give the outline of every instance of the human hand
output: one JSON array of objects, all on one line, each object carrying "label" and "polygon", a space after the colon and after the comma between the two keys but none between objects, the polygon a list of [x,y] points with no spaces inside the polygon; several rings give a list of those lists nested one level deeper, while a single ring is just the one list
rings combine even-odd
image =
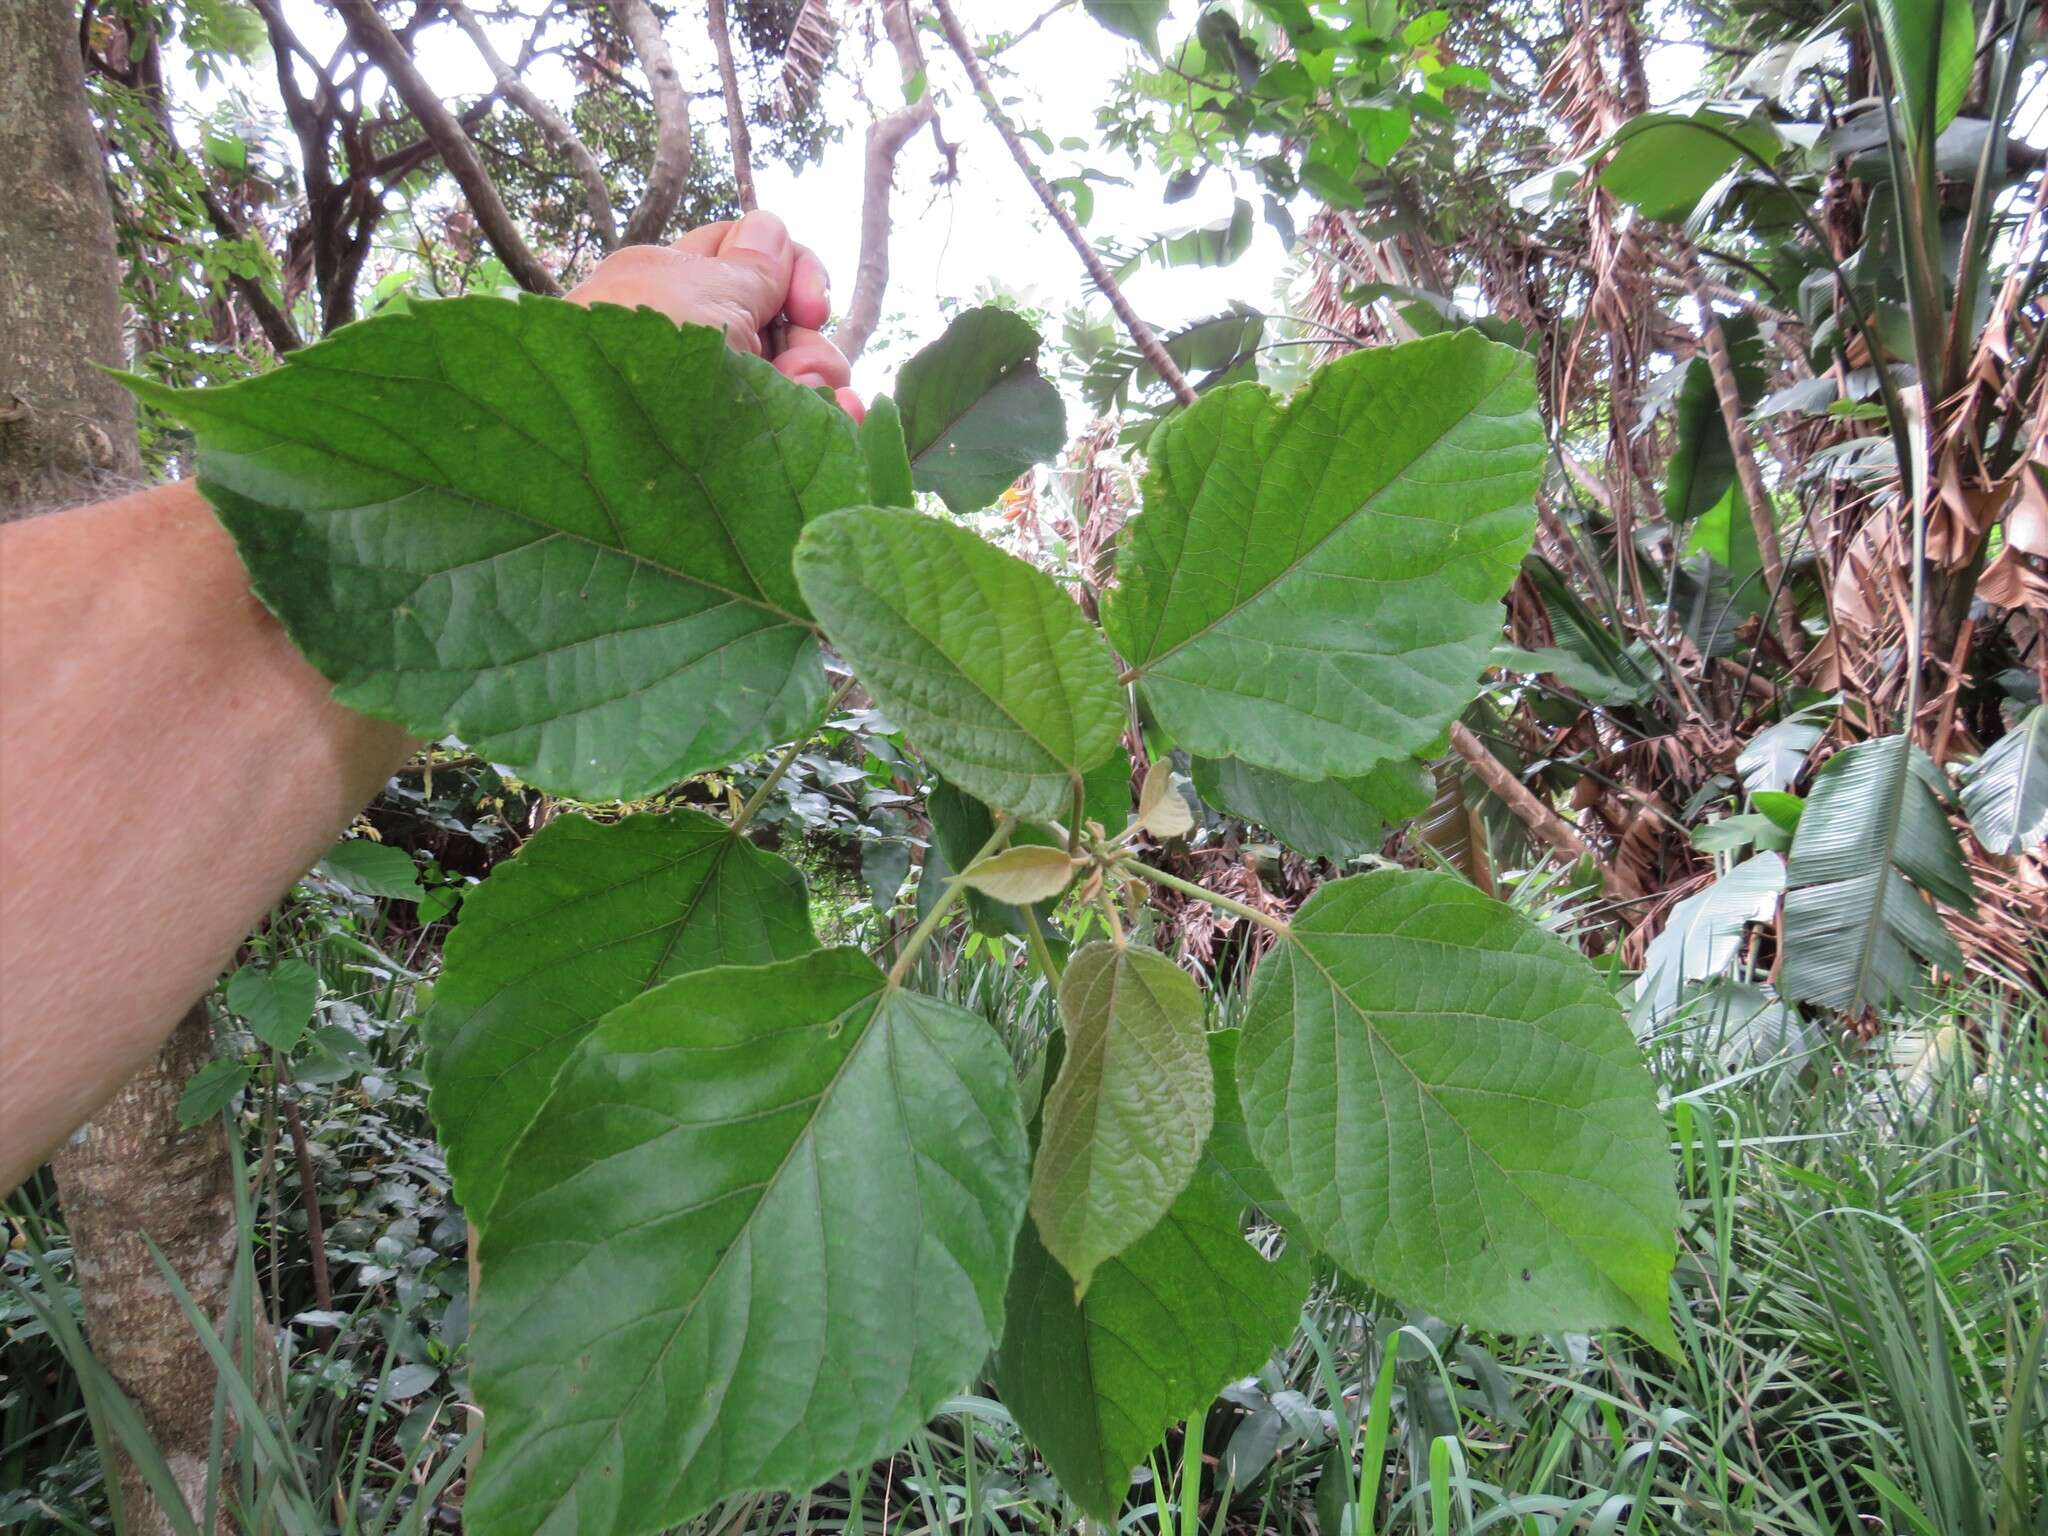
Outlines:
[{"label": "human hand", "polygon": [[574,302],[650,307],[678,322],[721,327],[734,349],[763,355],[765,334],[779,317],[788,321],[782,346],[770,360],[781,373],[806,386],[831,388],[843,408],[858,421],[865,414],[862,402],[850,387],[850,364],[819,328],[829,319],[828,275],[815,253],[791,240],[784,222],[774,214],[758,210],[737,221],[721,221],[696,228],[668,246],[629,246],[607,256],[587,279],[566,296]]}]

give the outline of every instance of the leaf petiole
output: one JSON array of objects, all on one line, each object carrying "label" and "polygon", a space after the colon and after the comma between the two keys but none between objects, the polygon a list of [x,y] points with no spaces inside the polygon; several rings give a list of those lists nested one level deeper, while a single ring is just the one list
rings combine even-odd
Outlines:
[{"label": "leaf petiole", "polygon": [[1136,859],[1125,860],[1123,868],[1153,883],[1206,902],[1220,909],[1245,918],[1282,936],[1288,936],[1291,931],[1287,923],[1245,903],[1156,869]]},{"label": "leaf petiole", "polygon": [[[929,911],[912,930],[887,976],[888,990],[893,991],[901,986],[912,962],[967,889],[960,877],[956,875],[947,881],[946,888]],[[969,867],[1001,849],[1006,843],[1016,823],[1015,817],[1007,812],[998,816],[993,833],[969,862]]]}]

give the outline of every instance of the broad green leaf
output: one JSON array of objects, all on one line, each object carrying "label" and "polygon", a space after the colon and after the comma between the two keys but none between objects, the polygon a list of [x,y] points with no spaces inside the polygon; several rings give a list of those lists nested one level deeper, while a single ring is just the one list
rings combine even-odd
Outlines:
[{"label": "broad green leaf", "polygon": [[253,1079],[254,1069],[238,1061],[218,1059],[206,1063],[188,1079],[181,1093],[176,1112],[179,1125],[187,1130],[218,1116]]},{"label": "broad green leaf", "polygon": [[1290,934],[1256,971],[1239,1053],[1238,1086],[1253,1145],[1307,1237],[1351,1274],[1400,1301],[1464,1323],[1507,1332],[1627,1325],[1667,1352],[1675,1347],[1665,1294],[1675,1255],[1676,1196],[1655,1090],[1612,995],[1583,957],[1515,911],[1448,874],[1381,871],[1324,884],[1294,916]]},{"label": "broad green leaf", "polygon": [[1073,782],[1116,752],[1124,720],[1114,665],[1102,636],[1051,578],[958,525],[905,510],[865,507],[836,512],[810,524],[796,550],[796,573],[805,598],[879,705],[949,780],[991,805],[1030,820],[1056,820],[1069,812]]},{"label": "broad green leaf", "polygon": [[1166,267],[1217,267],[1232,264],[1249,248],[1255,223],[1250,203],[1239,197],[1230,215],[1215,222],[1167,231],[1154,236],[1127,250],[1110,252],[1115,267],[1114,274],[1119,280],[1128,279],[1145,261]]},{"label": "broad green leaf", "polygon": [[1060,847],[1027,844],[1008,848],[970,864],[958,877],[969,887],[1007,905],[1026,906],[1056,898],[1071,881],[1082,864]]},{"label": "broad green leaf", "polygon": [[1026,469],[1057,456],[1065,441],[1065,415],[1057,388],[1038,372],[1039,335],[1021,315],[990,305],[960,314],[941,337],[907,362],[897,381],[897,403],[917,489],[937,493],[952,511],[964,512],[986,507]]},{"label": "broad green leaf", "polygon": [[408,851],[362,838],[352,838],[337,845],[324,856],[318,868],[334,880],[361,894],[374,897],[417,901],[421,895],[418,868]]},{"label": "broad green leaf", "polygon": [[877,505],[909,508],[914,506],[914,486],[900,414],[891,396],[879,395],[869,404],[859,430],[861,446],[866,461],[872,502]]},{"label": "broad green leaf", "polygon": [[1969,87],[1975,60],[1976,20],[1972,0],[1873,0],[1893,83],[1900,96],[1900,113],[1910,137],[1930,143],[1955,120]]},{"label": "broad green leaf", "polygon": [[230,976],[223,991],[227,1009],[242,1020],[257,1038],[283,1054],[297,1046],[312,1021],[320,990],[319,978],[312,966],[298,959],[285,959],[268,966],[243,966]]},{"label": "broad green leaf", "polygon": [[1814,776],[1788,860],[1779,985],[1783,996],[1851,1012],[1885,1011],[1918,995],[1922,961],[1959,973],[1964,959],[1927,896],[1967,912],[1975,910],[1972,881],[1939,798],[1947,788],[1938,768],[1903,735],[1866,741],[1834,756]]},{"label": "broad green leaf", "polygon": [[1435,788],[1426,767],[1411,759],[1380,763],[1361,776],[1306,782],[1230,759],[1195,758],[1192,762],[1194,784],[1204,802],[1265,828],[1283,844],[1301,854],[1340,862],[1378,852],[1388,828],[1422,813],[1434,798]]},{"label": "broad green leaf", "polygon": [[607,1015],[572,1056],[520,1146],[482,1245],[474,1378],[491,1433],[464,1520],[480,1536],[562,1530],[623,1536],[678,1526],[723,1497],[754,1489],[802,1490],[893,1449],[974,1375],[1002,1329],[1002,1299],[1026,1196],[1028,1147],[1007,1050],[981,1017],[888,987],[873,963],[854,948],[821,951],[764,967],[717,967],[675,979]]},{"label": "broad green leaf", "polygon": [[442,972],[425,1022],[432,1110],[458,1196],[472,1222],[486,1229],[515,1145],[542,1105],[559,1068],[604,1015],[664,980],[713,965],[760,964],[815,950],[803,879],[793,866],[732,835],[726,823],[694,811],[677,811],[602,824],[574,815],[558,816],[469,895],[444,951]]},{"label": "broad green leaf", "polygon": [[1674,905],[1661,932],[1649,945],[1636,989],[1638,1017],[1647,1025],[1658,1025],[1679,1011],[1686,984],[1720,975],[1739,953],[1749,924],[1772,922],[1785,884],[1785,862],[1777,852],[1765,851],[1744,862],[1700,892]]},{"label": "broad green leaf", "polygon": [[1616,705],[1642,702],[1655,689],[1634,667],[1625,675],[1607,670],[1600,662],[1588,660],[1579,652],[1561,647],[1546,647],[1535,650],[1499,644],[1489,652],[1489,663],[1502,671],[1534,676],[1548,674],[1589,701]]},{"label": "broad green leaf", "polygon": [[1603,146],[1607,158],[1596,179],[1601,187],[1650,218],[1668,222],[1683,221],[1730,168],[1772,164],[1784,147],[1777,132],[1763,112],[1708,104],[1686,113],[1649,111],[1622,124]]},{"label": "broad green leaf", "polygon": [[1284,407],[1257,385],[1224,386],[1170,419],[1153,440],[1142,513],[1126,526],[1119,548],[1119,585],[1104,604],[1104,623],[1163,727],[1193,755],[1233,758],[1298,778],[1350,777],[1428,747],[1470,699],[1501,622],[1499,602],[1533,536],[1532,496],[1544,453],[1529,359],[1466,329],[1400,346],[1360,350],[1327,366]]},{"label": "broad green leaf", "polygon": [[788,566],[806,519],[869,498],[866,465],[850,419],[832,402],[727,347],[717,329],[675,325],[655,312],[531,297],[435,301],[349,326],[257,378],[198,392],[133,387],[198,432],[200,486],[236,540],[257,592],[346,705],[434,738],[451,732],[538,785],[588,801],[632,796],[791,738],[813,721],[827,694],[813,628]]},{"label": "broad green leaf", "polygon": [[[1702,352],[1689,360],[1672,408],[1676,442],[1667,466],[1663,497],[1666,514],[1674,523],[1689,526],[1725,500],[1736,484],[1734,456],[1708,360]],[[1744,405],[1752,405],[1761,395],[1765,381],[1764,352],[1756,321],[1747,315],[1720,318]],[[1726,555],[1716,554],[1722,565],[1733,567]],[[1746,530],[1748,521],[1745,509],[1738,520]]]},{"label": "broad green leaf", "polygon": [[1074,1501],[1095,1518],[1113,1524],[1129,1487],[1131,1470],[1175,1423],[1201,1411],[1231,1380],[1255,1373],[1292,1334],[1309,1287],[1310,1271],[1303,1245],[1293,1241],[1271,1262],[1245,1239],[1242,1219],[1249,1203],[1231,1168],[1214,1155],[1218,1147],[1243,1148],[1230,1072],[1237,1032],[1209,1036],[1216,1083],[1216,1128],[1191,1183],[1152,1231],[1098,1269],[1084,1299],[1076,1302],[1071,1277],[1046,1250],[1030,1220],[1020,1232],[1006,1306],[1007,1325],[994,1370],[1002,1399]]},{"label": "broad green leaf", "polygon": [[2048,838],[2048,707],[2035,707],[2028,716],[1990,748],[1965,773],[1961,797],[1973,830],[1986,851],[2002,855],[2016,854]]},{"label": "broad green leaf", "polygon": [[1170,0],[1082,0],[1086,11],[1107,30],[1138,42],[1155,55],[1159,52],[1157,29],[1170,12]]},{"label": "broad green leaf", "polygon": [[1076,1297],[1084,1295],[1099,1266],[1143,1237],[1186,1189],[1214,1120],[1214,1096],[1201,997],[1188,973],[1156,951],[1100,942],[1085,946],[1070,960],[1058,989],[1067,1042],[1061,1070],[1045,1099],[1043,1133],[1033,1170],[1030,1208],[1041,1240],[1072,1278]]}]

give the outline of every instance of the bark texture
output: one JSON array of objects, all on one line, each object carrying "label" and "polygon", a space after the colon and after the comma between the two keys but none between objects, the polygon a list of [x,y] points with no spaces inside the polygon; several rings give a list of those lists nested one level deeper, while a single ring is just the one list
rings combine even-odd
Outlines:
[{"label": "bark texture", "polygon": [[[187,1013],[153,1063],[128,1083],[52,1160],[94,1353],[138,1407],[196,1520],[205,1507],[215,1370],[149,1249],[153,1241],[216,1329],[227,1338],[226,1309],[236,1252],[230,1165],[222,1121],[217,1116],[190,1131],[178,1128],[177,1105],[188,1078],[212,1057],[212,1034],[203,1004]],[[116,1457],[126,1529],[137,1536],[168,1536],[173,1528],[133,1463],[109,1446],[102,1452]],[[222,1510],[213,1528],[224,1535],[234,1528]]]},{"label": "bark texture", "polygon": [[86,107],[74,9],[68,0],[5,0],[0,5],[0,158],[7,190],[0,202],[0,478],[0,520],[121,488],[140,476],[134,409],[126,390],[94,365],[121,366],[126,362],[112,221],[97,138]]},{"label": "bark texture", "polygon": [[[0,158],[8,188],[0,206],[0,517],[96,498],[132,484],[140,474],[134,411],[127,392],[94,364],[124,364],[119,271],[100,150],[86,104],[74,9],[69,0],[0,0]],[[145,1237],[155,1242],[218,1327],[224,1315],[236,1249],[230,1166],[222,1123],[181,1131],[175,1111],[187,1080],[213,1053],[204,1007],[193,1008],[156,1058],[52,1159],[93,1350],[140,1411],[192,1511],[203,1511],[215,1380],[212,1366],[151,1254]],[[105,1447],[129,1532],[158,1536],[172,1528],[134,1464],[115,1445]]]}]

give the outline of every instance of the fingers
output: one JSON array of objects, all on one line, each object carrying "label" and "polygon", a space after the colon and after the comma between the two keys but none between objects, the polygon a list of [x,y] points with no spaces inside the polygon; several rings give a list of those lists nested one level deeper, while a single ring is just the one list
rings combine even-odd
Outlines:
[{"label": "fingers", "polygon": [[790,292],[797,251],[782,220],[771,212],[757,211],[722,230],[717,255],[731,277],[723,297],[740,305],[747,323],[757,333],[782,313]]},{"label": "fingers", "polygon": [[835,390],[835,397],[838,403],[857,424],[863,422],[865,417],[865,406],[856,392],[848,387],[842,387]]},{"label": "fingers", "polygon": [[776,368],[788,377],[805,386],[839,388],[850,383],[850,364],[833,343],[817,331],[793,326],[788,332],[786,345],[773,361]]},{"label": "fingers", "polygon": [[671,244],[669,248],[683,255],[698,256],[716,256],[722,242],[734,221],[718,220],[692,229]]},{"label": "fingers", "polygon": [[807,247],[799,246],[784,309],[793,325],[815,329],[823,326],[830,317],[829,276],[821,260]]}]

